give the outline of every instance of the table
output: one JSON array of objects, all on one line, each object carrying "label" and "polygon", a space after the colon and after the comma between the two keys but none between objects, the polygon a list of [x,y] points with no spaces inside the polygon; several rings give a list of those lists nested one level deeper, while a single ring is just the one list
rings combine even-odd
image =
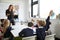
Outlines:
[{"label": "table", "polygon": [[[21,39],[20,40],[22,39],[19,37],[19,31],[20,33],[22,29],[23,31],[23,29],[29,27],[25,25],[20,25],[20,23],[18,23],[15,25],[11,27],[15,30],[12,30],[11,32],[15,38],[15,40]],[[54,39],[55,34],[50,34],[52,35],[47,35],[45,39],[46,40],[55,40],[55,37]]]},{"label": "table", "polygon": [[19,35],[19,31],[20,33],[23,29],[28,27],[29,26],[23,25],[17,24],[19,25],[15,25],[11,27],[15,30],[11,30],[11,34],[12,33],[14,37],[18,37]]}]

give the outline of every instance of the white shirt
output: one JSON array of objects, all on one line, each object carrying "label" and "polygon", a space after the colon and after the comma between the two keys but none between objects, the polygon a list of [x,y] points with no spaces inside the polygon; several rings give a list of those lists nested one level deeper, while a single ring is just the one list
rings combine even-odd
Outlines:
[{"label": "white shirt", "polygon": [[36,27],[28,27],[28,28],[33,30],[33,34],[36,34]]}]

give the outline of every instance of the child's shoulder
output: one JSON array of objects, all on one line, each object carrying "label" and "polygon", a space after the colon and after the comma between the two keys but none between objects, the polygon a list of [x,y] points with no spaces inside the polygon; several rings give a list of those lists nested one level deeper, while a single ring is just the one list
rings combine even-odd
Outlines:
[{"label": "child's shoulder", "polygon": [[38,28],[35,30],[40,31],[44,31],[44,28]]}]

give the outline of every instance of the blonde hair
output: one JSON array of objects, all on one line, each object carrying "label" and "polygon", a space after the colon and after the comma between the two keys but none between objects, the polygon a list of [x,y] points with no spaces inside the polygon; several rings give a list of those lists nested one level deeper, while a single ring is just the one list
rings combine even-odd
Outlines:
[{"label": "blonde hair", "polygon": [[6,27],[10,25],[10,21],[7,19],[5,19],[3,24],[5,28]]},{"label": "blonde hair", "polygon": [[3,32],[5,33],[7,28],[9,27],[10,23],[10,21],[6,19],[5,19],[3,23]]},{"label": "blonde hair", "polygon": [[38,22],[39,26],[45,26],[46,24],[46,22],[42,20],[39,20]]}]

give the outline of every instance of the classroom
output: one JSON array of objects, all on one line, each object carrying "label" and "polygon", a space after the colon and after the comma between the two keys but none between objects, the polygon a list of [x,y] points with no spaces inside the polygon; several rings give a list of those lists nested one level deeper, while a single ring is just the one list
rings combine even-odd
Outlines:
[{"label": "classroom", "polygon": [[60,40],[60,1],[58,0],[0,0],[0,40]]}]

